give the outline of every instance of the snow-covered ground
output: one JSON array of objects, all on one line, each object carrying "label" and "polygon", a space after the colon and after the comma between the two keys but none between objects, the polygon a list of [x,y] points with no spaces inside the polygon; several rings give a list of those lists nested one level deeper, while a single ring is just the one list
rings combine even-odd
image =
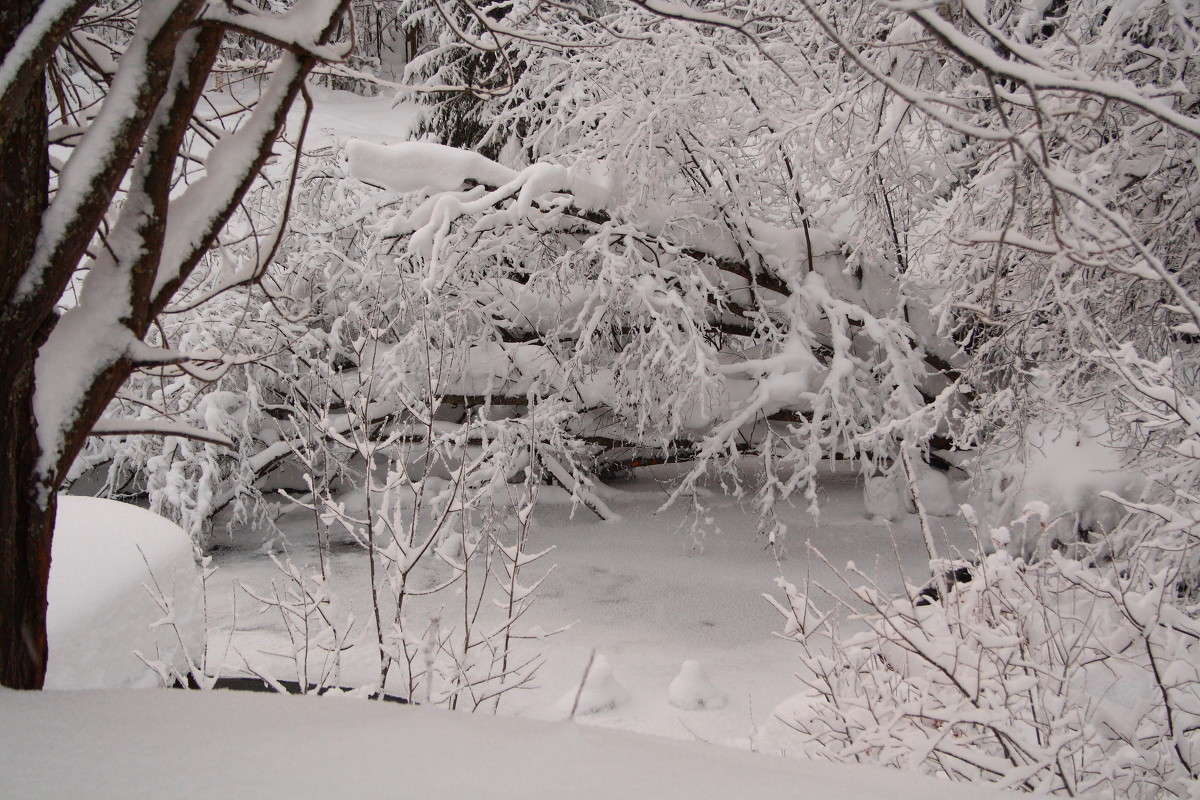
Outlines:
[{"label": "snow-covered ground", "polygon": [[1001,798],[1000,791],[872,768],[783,759],[691,742],[675,742],[572,725],[480,716],[338,698],[291,697],[228,692],[110,691],[21,693],[0,689],[0,796],[7,798],[387,798],[438,799],[644,798],[690,800],[705,798],[794,798],[798,800],[953,800]]},{"label": "snow-covered ground", "polygon": [[[281,797],[316,796],[658,798],[749,797],[934,799],[1001,796],[996,790],[864,767],[774,757],[787,742],[770,718],[772,708],[795,692],[793,645],[771,635],[780,624],[763,595],[780,575],[794,582],[808,576],[836,589],[835,580],[805,546],[810,541],[839,566],[849,559],[878,575],[882,585],[900,588],[902,569],[921,582],[923,544],[913,516],[886,527],[867,520],[860,481],[846,470],[822,476],[823,512],[818,521],[797,507],[783,516],[791,533],[775,548],[754,533],[753,515],[714,485],[699,489],[706,512],[702,535],[693,528],[685,505],[660,509],[679,467],[655,467],[602,491],[622,522],[603,522],[571,504],[563,491],[546,488],[532,526],[530,551],[553,545],[554,569],[524,627],[554,628],[574,622],[568,631],[530,645],[546,657],[534,689],[506,696],[498,717],[338,697],[290,697],[230,692],[88,691],[25,693],[0,691],[0,797]],[[149,595],[71,603],[100,578],[132,587],[148,581],[144,570],[174,573],[188,564],[186,537],[177,527],[141,509],[92,498],[64,498],[59,542],[58,613],[111,633],[103,618],[117,611],[145,627],[162,614]],[[303,568],[315,568],[317,553],[311,513],[291,506],[278,519],[279,531],[236,530],[215,553],[216,573],[208,581],[210,644],[232,639],[234,649],[287,679],[286,660],[268,655],[288,650],[278,615],[253,613],[243,585],[260,593],[281,575],[271,553]],[[366,552],[343,535],[335,548],[334,583],[343,608],[363,620],[370,618]],[[85,555],[102,540],[107,554],[115,540],[147,552],[146,563],[92,557],[112,569],[79,572],[67,551]],[[123,634],[111,636],[112,652],[74,653],[75,667],[123,681]],[[343,683],[370,682],[374,666],[370,627],[362,625],[360,638],[346,655]],[[945,546],[966,544],[959,521],[935,518]],[[589,683],[578,692],[579,681],[590,660]],[[71,637],[58,632],[59,648]],[[575,706],[575,722],[563,720]]]}]

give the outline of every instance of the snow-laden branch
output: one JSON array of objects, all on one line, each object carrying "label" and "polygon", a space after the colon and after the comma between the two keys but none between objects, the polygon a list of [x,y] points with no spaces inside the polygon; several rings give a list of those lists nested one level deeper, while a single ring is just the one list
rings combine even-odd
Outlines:
[{"label": "snow-laden branch", "polygon": [[156,308],[165,306],[172,291],[206,248],[208,243],[228,218],[236,203],[252,181],[284,123],[288,110],[311,64],[288,52],[276,64],[271,80],[249,117],[235,132],[226,136],[213,147],[205,161],[205,174],[191,185],[177,198],[171,201],[161,259],[152,291]]},{"label": "snow-laden branch", "polygon": [[338,16],[345,4],[340,0],[300,0],[282,14],[272,14],[242,0],[207,0],[200,17],[203,22],[216,24],[239,33],[255,37],[301,56],[307,56],[321,61],[336,62],[344,60],[352,50],[353,41],[349,39],[335,44],[327,44],[325,32],[330,21]]},{"label": "snow-laden branch", "polygon": [[951,52],[987,74],[1011,79],[1033,90],[1069,91],[1096,97],[1102,100],[1123,103],[1144,112],[1193,137],[1200,138],[1200,119],[1180,113],[1169,106],[1144,95],[1132,81],[1118,82],[1101,78],[1093,74],[1069,73],[1036,62],[1032,59],[1021,61],[1003,58],[992,49],[964,34],[936,11],[923,4],[918,5],[902,1],[893,5],[906,10],[930,32],[943,42]]},{"label": "snow-laden branch", "polygon": [[[0,63],[0,109],[13,109],[22,104],[27,92],[40,85],[45,67],[53,57],[55,51],[74,23],[83,15],[94,0],[44,0],[38,6],[33,18],[23,29]],[[13,127],[20,115],[7,112],[0,115],[0,145],[14,132]]]},{"label": "snow-laden branch", "polygon": [[92,436],[124,436],[141,435],[172,436],[195,440],[231,449],[236,449],[236,445],[229,437],[200,428],[170,420],[120,419],[101,419],[94,424],[91,430]]},{"label": "snow-laden branch", "polygon": [[137,28],[121,59],[119,68],[97,115],[59,173],[58,188],[42,218],[37,247],[17,287],[16,302],[25,302],[35,295],[56,302],[85,247],[90,243],[99,219],[106,213],[116,190],[142,140],[142,135],[168,85],[164,77],[170,73],[177,45],[202,0],[166,0],[160,4],[148,4],[139,15]]}]

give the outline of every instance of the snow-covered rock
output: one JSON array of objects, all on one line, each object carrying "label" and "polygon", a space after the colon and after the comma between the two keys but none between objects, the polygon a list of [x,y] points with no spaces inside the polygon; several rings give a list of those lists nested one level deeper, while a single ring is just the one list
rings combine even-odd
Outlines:
[{"label": "snow-covered rock", "polygon": [[866,478],[863,493],[865,512],[868,519],[883,521],[892,521],[901,518],[905,512],[905,505],[900,494],[900,486],[893,476],[874,476]]},{"label": "snow-covered rock", "polygon": [[[959,514],[959,506],[953,495],[949,480],[945,473],[922,463],[914,463],[919,494],[926,513],[931,516],[947,517]],[[915,513],[916,509],[910,492],[906,492],[909,513]]]},{"label": "snow-covered rock", "polygon": [[611,665],[605,656],[597,654],[592,661],[581,690],[577,686],[564,694],[557,704],[557,708],[565,714],[570,714],[574,708],[574,715],[593,714],[615,709],[625,704],[629,698],[628,692],[613,676]]},{"label": "snow-covered rock", "polygon": [[671,704],[679,708],[691,710],[716,709],[724,707],[728,701],[727,694],[711,682],[700,663],[694,660],[686,660],[682,665],[680,672],[668,687],[668,697]]},{"label": "snow-covered rock", "polygon": [[[157,685],[157,677],[134,653],[135,649],[151,661],[163,661],[186,673],[185,648],[195,656],[201,647],[202,635],[197,568],[190,538],[180,527],[152,512],[128,504],[99,498],[64,496],[59,498],[49,582],[48,631],[49,656],[45,686],[54,689],[145,687]],[[146,588],[160,592],[172,605],[172,624],[155,625],[166,616]]]}]

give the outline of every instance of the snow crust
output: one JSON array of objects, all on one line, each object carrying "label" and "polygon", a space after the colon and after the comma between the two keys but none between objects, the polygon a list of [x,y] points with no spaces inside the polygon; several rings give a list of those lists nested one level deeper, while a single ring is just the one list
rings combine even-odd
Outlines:
[{"label": "snow crust", "polygon": [[465,714],[334,697],[267,695],[227,692],[142,691],[0,692],[0,772],[5,796],[26,798],[99,797],[277,798],[328,797],[477,798],[527,800],[534,798],[651,798],[669,800],[784,797],[796,800],[961,800],[966,796],[983,800],[1010,796],[997,791],[875,768],[785,759],[694,742],[682,742],[574,725]]},{"label": "snow crust", "polygon": [[[140,651],[147,659],[164,662],[185,673],[187,669],[186,651],[197,654],[203,640],[196,567],[191,540],[181,528],[156,514],[125,503],[97,498],[64,496],[59,499],[50,573],[48,619],[49,657],[45,686],[49,689],[148,687],[159,685],[156,675],[133,652]],[[156,587],[173,606],[173,614],[165,614],[144,586]],[[158,623],[169,618],[175,625]]]}]

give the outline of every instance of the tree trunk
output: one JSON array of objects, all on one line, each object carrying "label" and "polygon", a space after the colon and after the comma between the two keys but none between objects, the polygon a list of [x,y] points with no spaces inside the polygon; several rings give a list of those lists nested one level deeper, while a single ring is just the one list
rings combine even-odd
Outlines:
[{"label": "tree trunk", "polygon": [[0,479],[0,685],[17,689],[37,689],[43,686],[48,652],[46,633],[47,589],[50,563],[50,551],[56,508],[55,493],[47,488],[44,500],[39,503],[37,488],[32,480],[36,450],[29,404],[29,391],[9,393],[7,374],[0,385],[3,397],[2,412],[4,421],[19,420],[23,405],[23,423],[0,425],[0,465],[4,466]]},{"label": "tree trunk", "polygon": [[[39,455],[33,410],[34,356],[47,336],[54,317],[13,302],[13,292],[32,255],[48,195],[47,110],[45,90],[41,80],[17,110],[16,135],[8,137],[0,148],[0,349],[0,686],[23,689],[42,688],[47,656],[45,625],[51,540],[56,509],[53,489],[37,485],[36,468]],[[38,0],[5,0],[0,3],[0,53],[7,52],[39,4]]]}]

